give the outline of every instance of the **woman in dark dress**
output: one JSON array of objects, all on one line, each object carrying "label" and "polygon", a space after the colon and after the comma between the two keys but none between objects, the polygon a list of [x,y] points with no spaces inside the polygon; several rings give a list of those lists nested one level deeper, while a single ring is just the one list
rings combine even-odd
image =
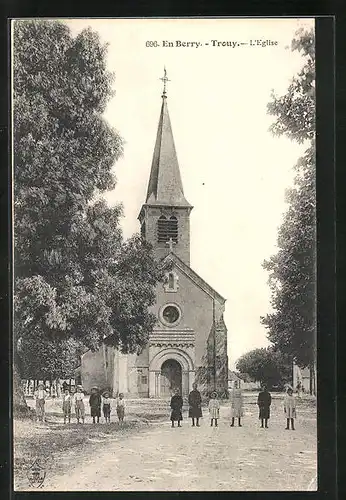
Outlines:
[{"label": "woman in dark dress", "polygon": [[259,394],[257,403],[259,407],[259,418],[261,421],[261,428],[263,428],[265,423],[265,428],[268,428],[268,420],[270,416],[271,395],[268,391],[266,386],[263,386],[262,390]]},{"label": "woman in dark dress", "polygon": [[183,419],[182,414],[183,400],[179,392],[179,389],[176,389],[175,394],[171,399],[170,407],[172,408],[171,417],[172,427],[174,427],[174,422],[178,420],[178,427],[182,427],[180,423]]},{"label": "woman in dark dress", "polygon": [[200,392],[197,389],[197,385],[195,382],[193,385],[193,390],[190,392],[188,400],[189,404],[189,417],[192,418],[192,426],[195,426],[195,418],[196,420],[196,426],[199,426],[199,420],[202,416],[202,412],[201,407],[202,400]]},{"label": "woman in dark dress", "polygon": [[95,418],[97,418],[97,423],[99,423],[99,419],[101,415],[101,396],[97,387],[93,387],[91,390],[91,394],[89,400],[89,401],[91,416],[93,419],[93,423],[95,423]]}]

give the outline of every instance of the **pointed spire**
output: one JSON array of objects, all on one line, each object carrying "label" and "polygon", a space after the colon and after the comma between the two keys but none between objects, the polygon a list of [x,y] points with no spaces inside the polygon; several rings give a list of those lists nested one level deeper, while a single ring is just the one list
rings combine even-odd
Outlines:
[{"label": "pointed spire", "polygon": [[162,97],[162,103],[155,146],[153,157],[147,194],[146,203],[152,204],[191,207],[185,198],[174,142],[167,104],[166,83],[168,80],[166,70],[164,68],[164,77],[160,79],[164,82],[164,87]]}]

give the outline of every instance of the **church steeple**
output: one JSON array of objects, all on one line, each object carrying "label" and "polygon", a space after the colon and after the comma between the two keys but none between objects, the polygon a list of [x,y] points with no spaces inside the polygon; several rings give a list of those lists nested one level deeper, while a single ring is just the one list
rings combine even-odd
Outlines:
[{"label": "church steeple", "polygon": [[165,205],[184,206],[189,207],[191,206],[184,197],[183,187],[176,152],[167,104],[166,82],[169,81],[166,75],[166,70],[163,78],[164,86],[162,97],[162,103],[152,164],[146,199],[146,203]]},{"label": "church steeple", "polygon": [[161,109],[147,192],[146,199],[139,216],[143,236],[152,243],[157,254],[164,256],[172,250],[189,265],[189,215],[192,207],[185,198],[176,152],[167,104],[167,97],[166,84],[168,80],[165,68],[162,80],[164,84]]}]

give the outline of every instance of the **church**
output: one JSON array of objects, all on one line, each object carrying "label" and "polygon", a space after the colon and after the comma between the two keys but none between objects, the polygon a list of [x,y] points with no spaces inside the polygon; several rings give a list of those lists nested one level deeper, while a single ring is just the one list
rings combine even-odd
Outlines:
[{"label": "church", "polygon": [[221,397],[227,395],[228,380],[227,329],[224,321],[225,299],[190,267],[190,215],[193,207],[185,198],[168,109],[166,86],[167,78],[165,70],[161,110],[146,197],[138,216],[142,237],[152,244],[157,259],[170,260],[171,264],[163,282],[158,285],[156,291],[156,302],[152,309],[157,321],[145,347],[140,354],[123,354],[113,347],[104,344],[97,352],[86,351],[81,358],[81,365],[78,370],[83,387],[88,393],[93,385],[111,391],[114,396],[120,392],[131,398],[168,398],[177,387],[185,398],[196,381],[202,392],[206,394],[216,390]]}]

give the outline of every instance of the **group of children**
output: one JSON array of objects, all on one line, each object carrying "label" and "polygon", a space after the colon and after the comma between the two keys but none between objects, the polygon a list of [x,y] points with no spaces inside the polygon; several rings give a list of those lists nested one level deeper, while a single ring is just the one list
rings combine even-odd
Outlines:
[{"label": "group of children", "polygon": [[[243,399],[242,392],[237,382],[234,388],[231,392],[230,398],[231,402],[231,421],[230,426],[234,428],[236,418],[238,421],[238,426],[242,428],[241,420],[243,413]],[[257,398],[257,404],[259,408],[259,418],[261,422],[261,428],[268,428],[268,421],[270,418],[271,395],[264,385]],[[284,400],[284,412],[286,416],[286,430],[290,429],[295,430],[294,422],[296,417],[296,403],[292,388],[288,388]],[[199,419],[202,415],[201,404],[202,399],[195,383],[194,387],[189,396],[189,415],[192,419],[192,426],[195,426],[195,417],[198,410],[197,423],[199,427]],[[181,427],[183,400],[178,390],[176,390],[174,395],[171,400],[171,406],[172,410],[171,417],[172,427],[174,427],[174,422],[178,420],[178,427]],[[217,427],[218,423],[220,408],[220,403],[217,397],[217,392],[211,394],[208,406],[211,427]],[[194,409],[194,401],[200,402]]]},{"label": "group of children", "polygon": [[[85,417],[84,394],[82,386],[76,386],[76,391],[73,395],[66,387],[64,392],[62,404],[64,423],[71,422],[72,408],[74,404],[77,423],[85,423]],[[111,407],[111,402],[108,391],[101,394],[97,387],[92,387],[89,399],[90,413],[94,423],[98,423],[101,416],[101,406],[106,423],[110,423]],[[261,422],[261,428],[268,428],[268,421],[270,417],[270,409],[272,398],[265,385],[257,397],[257,404],[259,408],[259,418]],[[197,389],[197,384],[193,384],[193,389],[189,395],[189,416],[192,420],[192,426],[199,426],[199,420],[202,416],[202,398],[200,393]],[[237,382],[234,388],[231,392],[231,422],[230,426],[233,427],[237,417],[238,420],[238,426],[241,427],[241,419],[243,415],[243,399],[242,392]],[[296,417],[296,404],[293,389],[289,387],[284,398],[284,412],[286,416],[286,430],[290,429],[295,430],[294,422]],[[171,417],[172,427],[174,427],[174,421],[178,421],[178,427],[181,427],[183,400],[178,389],[171,400]],[[35,394],[37,420],[45,421],[45,400],[48,395],[43,384],[39,384]],[[215,391],[211,396],[208,406],[210,418],[210,425],[217,427],[219,418],[220,404]],[[123,423],[125,414],[125,403],[123,394],[120,392],[116,402],[116,410],[119,421],[119,423]]]},{"label": "group of children", "polygon": [[[66,386],[62,399],[62,405],[64,424],[71,422],[72,407],[74,406],[77,423],[85,423],[85,415],[84,394],[82,386],[78,385],[75,392],[72,394]],[[101,416],[101,406],[102,408],[104,417],[106,423],[110,423],[111,409],[111,402],[109,392],[104,392],[102,395],[97,387],[92,387],[89,399],[90,413],[94,423],[98,423]],[[45,422],[45,401],[48,395],[43,384],[39,384],[35,393],[37,421]],[[125,414],[125,401],[122,393],[121,392],[116,400],[116,411],[120,423],[123,423]]]},{"label": "group of children", "polygon": [[[106,423],[110,423],[111,409],[111,402],[109,393],[106,391],[101,396],[99,389],[96,387],[92,387],[89,399],[90,413],[94,423],[98,423],[101,416],[101,406]],[[80,423],[80,418],[84,424],[85,418],[84,395],[82,386],[77,386],[75,394],[71,395],[68,389],[65,389],[65,393],[63,397],[63,404],[64,424],[68,420],[70,424],[71,418],[72,405],[74,401],[77,423]],[[116,400],[116,409],[118,418],[120,423],[123,423],[125,414],[125,403],[122,392],[121,392]]]}]

